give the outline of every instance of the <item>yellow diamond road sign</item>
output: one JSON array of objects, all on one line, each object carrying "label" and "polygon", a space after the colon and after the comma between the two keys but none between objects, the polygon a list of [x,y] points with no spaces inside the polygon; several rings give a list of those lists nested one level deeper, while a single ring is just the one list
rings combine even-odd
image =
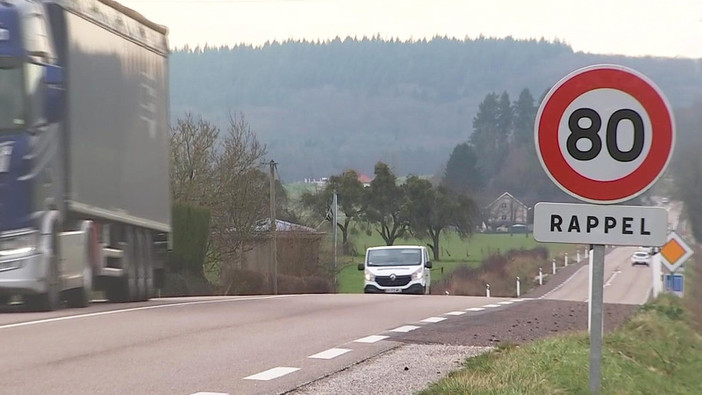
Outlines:
[{"label": "yellow diamond road sign", "polygon": [[691,247],[686,244],[684,240],[673,231],[668,234],[667,242],[662,247],[660,251],[661,261],[671,272],[675,272],[689,257],[693,255],[693,251]]}]

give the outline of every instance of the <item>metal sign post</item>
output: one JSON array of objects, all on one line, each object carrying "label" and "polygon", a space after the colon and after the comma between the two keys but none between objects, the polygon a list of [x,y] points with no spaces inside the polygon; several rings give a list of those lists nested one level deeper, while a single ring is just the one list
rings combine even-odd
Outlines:
[{"label": "metal sign post", "polygon": [[589,320],[590,324],[590,363],[589,386],[591,392],[598,392],[601,387],[601,364],[602,348],[603,326],[603,307],[604,285],[604,267],[605,245],[594,245],[592,253],[593,257],[592,262],[591,298],[590,303],[591,308]]}]

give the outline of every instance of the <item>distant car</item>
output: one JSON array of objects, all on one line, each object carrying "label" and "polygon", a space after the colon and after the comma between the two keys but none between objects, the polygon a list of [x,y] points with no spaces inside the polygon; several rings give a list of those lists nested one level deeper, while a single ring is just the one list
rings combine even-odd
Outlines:
[{"label": "distant car", "polygon": [[641,250],[635,252],[634,253],[631,258],[632,267],[633,266],[640,264],[649,266],[651,257],[649,252]]}]

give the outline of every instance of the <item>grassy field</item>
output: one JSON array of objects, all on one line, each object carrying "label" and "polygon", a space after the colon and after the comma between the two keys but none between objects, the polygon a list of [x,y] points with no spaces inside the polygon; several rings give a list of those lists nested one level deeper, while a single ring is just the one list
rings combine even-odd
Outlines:
[{"label": "grassy field", "polygon": [[[531,235],[519,234],[483,234],[479,233],[466,240],[462,240],[454,234],[442,235],[440,261],[433,261],[432,282],[440,280],[444,275],[459,266],[467,264],[476,267],[484,257],[492,253],[505,252],[512,249],[530,249],[540,245],[549,249],[552,256],[561,256],[564,252],[576,250],[579,246],[563,244],[542,244],[535,241]],[[357,270],[357,264],[363,262],[365,249],[372,246],[380,246],[385,244],[380,236],[374,233],[373,235],[360,234],[354,236],[354,243],[359,256],[351,257],[344,257],[340,264],[342,268],[337,276],[338,292],[343,293],[358,293],[363,291],[363,274]],[[424,245],[425,243],[415,239],[397,240],[396,245],[409,244],[415,244]]]},{"label": "grassy field", "polygon": [[[646,306],[622,328],[608,335],[604,338],[602,394],[702,394],[702,335],[691,327],[688,322],[690,318],[683,309],[681,300],[671,295],[663,295],[658,300]],[[522,346],[505,345],[495,351],[466,360],[464,369],[452,373],[422,393],[426,395],[441,394],[589,394],[588,385],[589,340],[586,333],[578,333],[533,342]]]}]

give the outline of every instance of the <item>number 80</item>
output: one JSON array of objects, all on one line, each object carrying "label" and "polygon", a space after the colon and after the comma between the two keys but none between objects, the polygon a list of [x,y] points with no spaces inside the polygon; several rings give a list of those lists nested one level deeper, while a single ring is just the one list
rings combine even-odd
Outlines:
[{"label": "number 80", "polygon": [[[644,125],[641,116],[632,109],[620,109],[612,114],[607,122],[606,137],[607,150],[612,158],[620,162],[631,162],[640,156],[644,146]],[[577,160],[588,161],[598,156],[602,147],[602,142],[598,134],[602,124],[601,118],[597,112],[590,108],[581,108],[574,111],[568,119],[568,125],[571,132],[566,142],[568,153]],[[617,143],[618,136],[617,131],[619,123],[624,120],[628,120],[633,124],[634,130],[633,146],[627,151],[620,150]],[[582,138],[591,141],[591,147],[585,151],[578,149],[577,144]],[[590,126],[584,129],[578,124],[582,118],[590,119]]]}]

